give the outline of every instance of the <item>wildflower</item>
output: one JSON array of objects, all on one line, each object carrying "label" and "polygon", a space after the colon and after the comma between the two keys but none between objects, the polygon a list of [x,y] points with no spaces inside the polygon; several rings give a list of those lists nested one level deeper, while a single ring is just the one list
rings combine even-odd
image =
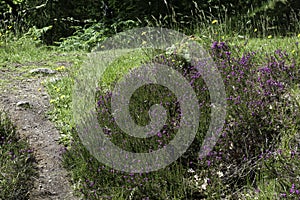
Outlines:
[{"label": "wildflower", "polygon": [[230,142],[230,146],[229,149],[232,150],[233,148],[234,147],[232,142]]},{"label": "wildflower", "polygon": [[41,92],[41,88],[38,88],[38,91]]},{"label": "wildflower", "polygon": [[202,189],[205,190],[206,190],[207,184],[208,183],[203,183],[201,186]]},{"label": "wildflower", "polygon": [[284,193],[280,194],[281,197],[285,198],[287,195]]},{"label": "wildflower", "polygon": [[218,47],[218,42],[216,41],[214,41],[211,47],[213,49],[217,49]]},{"label": "wildflower", "polygon": [[196,36],[192,35],[188,37],[190,38],[188,39],[192,40],[196,40]]},{"label": "wildflower", "polygon": [[61,71],[65,70],[65,66],[61,66],[56,68],[57,71]]},{"label": "wildflower", "polygon": [[8,26],[8,29],[11,29],[12,27],[13,26]]},{"label": "wildflower", "polygon": [[160,139],[162,136],[161,132],[158,132],[157,135]]},{"label": "wildflower", "polygon": [[270,35],[266,38],[271,39],[272,37],[272,35]]},{"label": "wildflower", "polygon": [[296,185],[292,184],[292,189],[291,187],[290,192],[291,194],[295,193],[295,186]]},{"label": "wildflower", "polygon": [[297,37],[300,38],[300,32]]},{"label": "wildflower", "polygon": [[273,109],[272,105],[269,105],[269,109],[272,110]]},{"label": "wildflower", "polygon": [[214,20],[210,23],[214,24],[218,23],[218,20]]},{"label": "wildflower", "polygon": [[209,166],[211,165],[211,161],[209,159],[207,162],[208,167]]},{"label": "wildflower", "polygon": [[189,170],[188,168],[188,173],[194,173],[195,172],[191,167]]},{"label": "wildflower", "polygon": [[55,101],[56,100],[52,99],[51,98],[50,103],[54,103]]},{"label": "wildflower", "polygon": [[258,31],[256,27],[254,30],[254,32],[257,32]]},{"label": "wildflower", "polygon": [[[293,159],[295,155],[295,151],[291,150],[291,156]],[[294,189],[294,185],[293,183],[293,187]]]},{"label": "wildflower", "polygon": [[142,44],[143,45],[147,44],[147,42],[145,41],[143,41]]},{"label": "wildflower", "polygon": [[224,174],[220,171],[218,171],[217,174],[219,177],[220,178],[224,176]]},{"label": "wildflower", "polygon": [[142,32],[141,36],[142,35],[146,35],[146,32]]},{"label": "wildflower", "polygon": [[207,185],[208,185],[209,178],[205,178],[204,181],[204,182],[201,186],[202,189],[205,190],[207,189]]}]

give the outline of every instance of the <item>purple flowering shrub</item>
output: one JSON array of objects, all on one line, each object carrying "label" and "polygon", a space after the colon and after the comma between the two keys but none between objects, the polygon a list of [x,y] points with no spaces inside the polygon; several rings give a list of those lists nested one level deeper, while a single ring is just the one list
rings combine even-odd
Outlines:
[{"label": "purple flowering shrub", "polygon": [[[237,189],[250,182],[254,187],[262,172],[261,168],[267,168],[271,172],[277,171],[276,166],[266,165],[265,155],[273,155],[279,147],[282,137],[286,130],[290,130],[294,128],[299,130],[299,126],[296,126],[299,114],[299,110],[293,109],[295,103],[290,98],[289,91],[293,85],[299,83],[299,68],[296,67],[296,61],[290,58],[288,54],[282,50],[278,50],[272,55],[264,55],[266,60],[263,65],[256,65],[257,52],[246,53],[241,57],[236,57],[232,56],[230,49],[224,42],[219,43],[215,42],[212,46],[212,53],[219,70],[223,77],[227,95],[228,111],[228,115],[224,129],[214,152],[209,155],[206,160],[199,163],[198,167],[206,166],[209,160],[210,167],[214,172],[221,171],[224,176],[221,180],[225,186],[230,186],[224,188],[229,194],[234,192],[233,188]],[[288,163],[298,167],[297,171],[299,174],[299,164]],[[286,178],[281,180],[285,182]]]},{"label": "purple flowering shrub", "polygon": [[[261,55],[257,52],[246,52],[240,56],[235,53],[237,51],[223,42],[214,42],[211,48],[211,54],[224,81],[227,98],[227,118],[219,139],[214,149],[203,159],[198,158],[199,151],[210,122],[210,105],[209,91],[199,72],[180,55],[162,53],[153,57],[152,62],[168,65],[179,72],[185,77],[196,92],[201,113],[197,135],[186,153],[169,167],[155,172],[140,174],[133,174],[117,171],[104,166],[90,156],[86,150],[78,144],[73,152],[82,152],[87,163],[86,167],[81,173],[87,174],[85,181],[82,185],[81,192],[91,199],[111,197],[112,193],[120,192],[127,197],[134,192],[134,198],[139,199],[148,198],[152,199],[169,198],[173,194],[169,186],[178,194],[177,198],[197,199],[206,197],[217,198],[228,196],[235,198],[239,191],[246,186],[258,187],[261,176],[272,179],[278,176],[278,193],[297,196],[299,191],[299,149],[290,149],[294,156],[278,153],[281,144],[282,138],[286,137],[287,130],[299,131],[299,111],[290,95],[290,88],[299,83],[299,68],[295,60],[284,51],[278,50],[272,54]],[[150,138],[144,139],[133,137],[123,132],[116,123],[111,113],[111,91],[104,92],[103,88],[99,88],[96,97],[99,123],[107,137],[116,145],[125,150],[133,152],[147,152],[163,148],[176,135],[181,117],[180,106],[174,93],[165,87],[151,84],[137,89],[130,99],[129,111],[136,124],[144,126],[150,123],[149,110],[152,105],[159,104],[166,108],[168,119],[162,129]],[[103,187],[105,181],[112,186],[108,188]],[[70,153],[70,166],[73,161],[71,157],[77,153]],[[164,193],[160,192],[164,188]]]},{"label": "purple flowering shrub", "polygon": [[[152,137],[145,139],[132,137],[125,133],[119,128],[110,112],[111,108],[110,102],[111,100],[111,92],[106,92],[105,94],[101,94],[101,89],[98,90],[98,95],[97,108],[99,115],[99,122],[104,132],[111,140],[115,144],[128,151],[144,153],[162,148],[172,140],[178,130],[181,117],[180,106],[174,93],[164,86],[158,85],[151,84],[138,88],[131,98],[129,107],[130,113],[136,124],[143,126],[147,125],[151,121],[148,113],[151,106],[155,104],[159,104],[166,108],[168,118],[163,128]],[[173,54],[172,55],[160,54],[153,58],[152,62],[169,66],[181,73],[190,83],[197,95],[200,105],[201,116],[200,117],[202,122],[199,122],[199,131],[204,132],[208,129],[210,109],[209,102],[209,92],[205,83],[201,78],[201,75],[194,66],[189,63],[181,56]],[[203,133],[198,137],[202,139],[196,140],[193,144],[193,148],[189,148],[188,154],[193,154],[193,156],[197,156],[197,152],[192,150],[199,146],[203,138]],[[203,123],[204,120],[208,122]]]},{"label": "purple flowering shrub", "polygon": [[[103,95],[99,97],[98,106],[98,112],[102,114],[98,118],[101,126],[106,128],[102,129],[106,135],[111,138],[111,141],[116,145],[128,151],[144,153],[162,148],[166,144],[171,140],[176,132],[177,127],[176,127],[179,122],[180,117],[178,113],[179,107],[178,103],[173,93],[166,88],[162,86],[157,86],[149,84],[151,85],[144,86],[140,88],[135,92],[131,98],[129,109],[130,113],[136,124],[143,126],[147,125],[149,123],[150,119],[148,112],[150,108],[153,104],[159,104],[163,106],[168,108],[167,113],[168,118],[163,128],[152,137],[146,139],[133,137],[123,132],[117,125],[114,119],[111,114],[107,112],[110,108],[111,93],[109,91],[104,97]],[[167,94],[167,99],[163,96]],[[106,103],[104,107],[103,105],[104,101]]]}]

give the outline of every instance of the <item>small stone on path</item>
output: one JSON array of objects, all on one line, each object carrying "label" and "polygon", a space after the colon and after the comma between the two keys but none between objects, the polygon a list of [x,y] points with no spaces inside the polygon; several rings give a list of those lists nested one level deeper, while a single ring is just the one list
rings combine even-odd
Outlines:
[{"label": "small stone on path", "polygon": [[19,107],[29,107],[30,106],[30,102],[28,101],[21,101],[17,102],[16,106]]},{"label": "small stone on path", "polygon": [[47,68],[36,68],[38,69],[34,69],[30,70],[30,73],[34,74],[35,73],[50,74],[55,74],[56,72],[57,71]]}]

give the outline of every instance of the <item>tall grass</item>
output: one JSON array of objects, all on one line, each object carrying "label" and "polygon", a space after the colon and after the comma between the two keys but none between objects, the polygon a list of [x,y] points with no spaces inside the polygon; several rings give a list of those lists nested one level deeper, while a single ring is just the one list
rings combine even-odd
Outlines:
[{"label": "tall grass", "polygon": [[34,165],[34,161],[33,150],[29,148],[29,146],[25,140],[20,139],[16,131],[15,127],[12,123],[6,112],[2,110],[0,112],[0,173],[0,198],[3,199],[24,199],[24,200],[29,198],[29,193],[33,186],[33,181],[36,174]]}]

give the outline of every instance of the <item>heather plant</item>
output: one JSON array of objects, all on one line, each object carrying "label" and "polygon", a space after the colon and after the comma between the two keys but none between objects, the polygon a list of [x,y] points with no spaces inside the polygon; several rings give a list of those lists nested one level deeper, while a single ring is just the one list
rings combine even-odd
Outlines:
[{"label": "heather plant", "polygon": [[[258,176],[265,173],[262,169],[270,165],[263,159],[272,152],[276,152],[284,135],[283,131],[291,129],[294,124],[298,113],[291,109],[295,101],[288,100],[290,87],[296,84],[299,79],[299,71],[296,67],[296,61],[290,58],[288,54],[280,49],[271,54],[265,55],[265,63],[261,66],[256,63],[257,52],[246,52],[241,56],[234,56],[229,46],[223,42],[214,42],[211,47],[212,54],[225,83],[229,108],[225,126],[220,139],[214,150],[205,158],[199,161],[197,154],[209,121],[210,106],[207,88],[199,73],[185,58],[179,55],[167,53],[156,55],[152,61],[170,66],[183,74],[196,92],[203,116],[197,136],[189,149],[174,165],[187,171],[193,171],[192,176],[188,173],[180,178],[187,180],[187,186],[190,190],[188,195],[195,197],[202,191],[202,195],[218,198],[231,195],[248,185],[253,186],[257,185]],[[165,88],[151,86],[141,88],[131,97],[131,113],[137,124],[146,125],[149,120],[147,113],[151,105],[157,103],[167,107],[169,120],[161,131],[150,139],[139,139],[126,136],[118,127],[109,111],[110,109],[111,92],[99,93],[97,105],[100,124],[109,138],[117,145],[129,151],[138,152],[145,152],[161,148],[172,139],[172,135],[176,134],[176,126],[180,120],[180,107],[174,95]],[[217,188],[222,193],[215,193]],[[157,182],[153,179],[152,183]]]},{"label": "heather plant", "polygon": [[[136,67],[151,62],[170,66],[184,76],[196,92],[201,111],[198,133],[194,141],[184,155],[167,168],[154,172],[136,174],[121,172],[110,168],[97,161],[82,144],[71,122],[70,103],[71,88],[72,82],[69,76],[48,85],[52,99],[52,104],[55,108],[54,116],[62,130],[63,143],[67,146],[64,156],[65,166],[71,171],[74,185],[77,191],[89,199],[148,199],[166,199],[233,198],[264,198],[273,194],[275,198],[281,198],[285,195],[291,198],[297,198],[299,166],[298,157],[294,156],[295,159],[289,159],[291,138],[296,136],[299,131],[299,103],[298,96],[299,64],[297,45],[294,38],[283,39],[267,38],[263,40],[254,39],[244,40],[231,39],[227,42],[213,42],[206,46],[210,47],[210,52],[222,76],[226,89],[228,108],[226,122],[219,141],[214,149],[206,158],[198,159],[198,153],[210,121],[210,110],[211,106],[209,92],[201,76],[190,62],[187,55],[176,54],[171,48],[166,51],[155,51],[154,54],[146,52],[134,52],[116,60],[103,76],[98,88],[95,103],[98,113],[99,122],[107,136],[116,145],[125,150],[135,152],[147,152],[162,148],[171,141],[176,134],[181,117],[179,105],[174,94],[164,86],[148,85],[140,88],[133,94],[129,107],[130,113],[136,124],[143,126],[148,124],[152,117],[148,113],[152,104],[160,104],[166,108],[168,118],[164,127],[151,138],[144,139],[132,137],[124,133],[116,124],[110,110],[111,93],[117,81]],[[200,42],[205,42],[197,37],[193,38]],[[280,149],[286,153],[279,155]],[[256,43],[261,46],[255,48]],[[288,168],[284,167],[286,161]],[[299,150],[295,149],[295,155]],[[292,167],[293,171],[287,169]]]},{"label": "heather plant", "polygon": [[[291,59],[286,52],[279,50],[275,51],[273,55],[266,55],[266,63],[262,66],[257,66],[253,59],[257,56],[255,52],[246,53],[241,57],[233,57],[228,46],[223,42],[215,42],[212,46],[212,52],[225,82],[228,98],[228,117],[221,137],[214,150],[205,160],[201,161],[197,168],[203,169],[207,164],[213,174],[218,172],[223,175],[221,180],[217,179],[215,183],[210,177],[213,190],[215,190],[215,184],[219,185],[220,181],[225,194],[232,194],[244,185],[256,185],[257,177],[262,173],[261,170],[265,163],[263,157],[267,153],[274,152],[279,147],[286,130],[290,130],[294,128],[297,121],[298,110],[291,110],[294,106],[295,102],[287,99],[291,86],[295,85],[299,79],[299,70],[295,65],[295,60]],[[271,171],[277,167],[268,165]]]}]

